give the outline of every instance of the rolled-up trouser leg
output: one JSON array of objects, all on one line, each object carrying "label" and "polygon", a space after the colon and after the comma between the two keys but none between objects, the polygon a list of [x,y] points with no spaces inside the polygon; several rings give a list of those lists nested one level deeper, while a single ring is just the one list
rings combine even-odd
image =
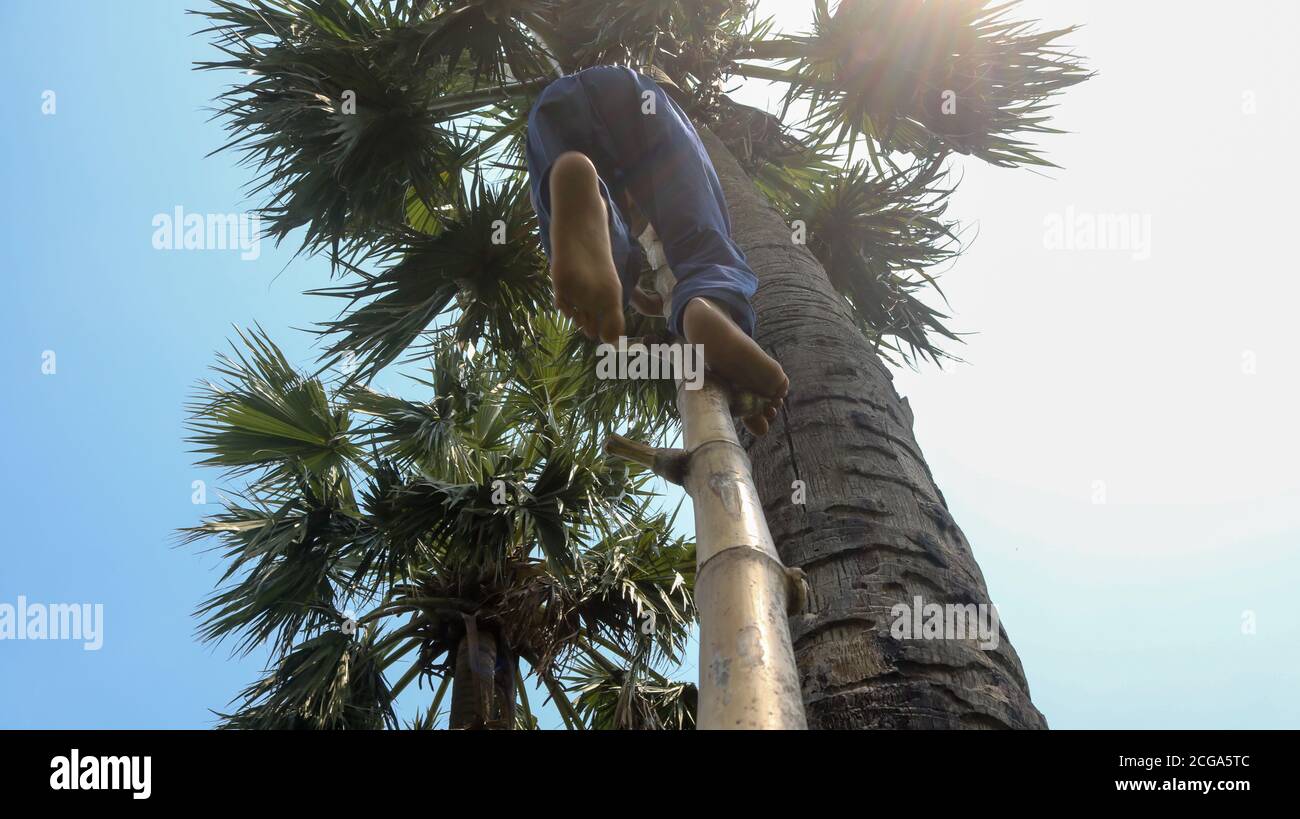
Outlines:
[{"label": "rolled-up trouser leg", "polygon": [[528,146],[534,201],[543,224],[543,241],[549,245],[549,194],[547,184],[550,162],[567,150],[580,151],[592,159],[602,179],[602,193],[610,206],[612,239],[626,299],[630,292],[629,279],[634,277],[641,261],[627,232],[626,219],[613,202],[626,190],[655,228],[676,279],[669,325],[672,332],[681,336],[682,311],[691,298],[706,297],[724,306],[744,332],[753,335],[755,319],[750,301],[757,287],[757,278],[731,236],[727,206],[717,175],[704,147],[685,113],[653,80],[624,67],[597,67],[557,80],[544,91],[530,116]]},{"label": "rolled-up trouser leg", "polygon": [[532,201],[538,217],[542,244],[549,258],[551,251],[550,235],[551,209],[549,182],[551,167],[556,159],[564,153],[575,151],[588,155],[598,171],[600,193],[606,205],[613,258],[620,277],[625,307],[628,302],[642,264],[642,251],[630,233],[627,220],[611,191],[610,182],[621,177],[621,171],[600,148],[594,109],[576,74],[556,79],[545,88],[530,113],[527,128],[526,151]]}]

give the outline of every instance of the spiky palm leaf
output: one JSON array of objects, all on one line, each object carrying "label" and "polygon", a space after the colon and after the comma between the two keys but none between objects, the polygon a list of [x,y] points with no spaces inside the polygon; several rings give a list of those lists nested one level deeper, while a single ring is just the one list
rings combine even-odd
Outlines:
[{"label": "spiky palm leaf", "polygon": [[350,415],[345,406],[331,401],[321,383],[298,372],[260,328],[252,331],[238,330],[244,348],[232,345],[232,355],[220,354],[213,370],[223,381],[202,383],[197,398],[189,404],[191,441],[198,446],[195,452],[205,456],[198,465],[221,467],[233,476],[252,475],[260,486],[281,487],[306,478],[320,488],[325,485],[350,497],[349,469],[362,463],[361,452],[349,441]]},{"label": "spiky palm leaf", "polygon": [[944,220],[950,190],[941,186],[941,161],[933,160],[880,174],[861,162],[843,172],[773,194],[789,221],[804,226],[807,245],[822,264],[835,288],[844,296],[865,333],[907,357],[920,355],[936,359],[947,355],[934,341],[936,337],[959,340],[942,322],[947,317],[913,295],[922,288],[938,286],[926,271],[956,256],[960,249],[955,224]]},{"label": "spiky palm leaf", "polygon": [[434,235],[406,228],[371,246],[372,257],[388,266],[373,275],[354,265],[346,265],[360,280],[346,285],[311,292],[348,300],[351,307],[341,318],[323,325],[323,334],[340,336],[324,353],[330,363],[347,354],[355,356],[360,378],[370,376],[394,361],[424,332],[442,318],[457,340],[517,350],[532,342],[531,317],[550,306],[549,284],[526,186],[517,180],[492,188],[479,177],[469,187],[466,207],[443,221]]},{"label": "spiky palm leaf", "polygon": [[233,136],[221,149],[237,149],[260,176],[251,192],[271,197],[260,213],[268,222],[267,232],[278,241],[303,226],[303,248],[314,251],[329,247],[336,258],[350,256],[405,220],[409,193],[431,211],[455,199],[460,170],[469,162],[477,140],[472,123],[457,127],[435,102],[486,83],[501,84],[507,64],[519,78],[542,78],[550,70],[533,40],[502,9],[509,4],[543,8],[545,3],[389,3],[382,0],[252,0],[247,4],[221,0],[207,17],[215,23],[209,30],[229,59],[199,63],[199,68],[240,70],[248,78],[221,95],[218,111]]},{"label": "spiky palm leaf", "polygon": [[396,727],[397,721],[392,709],[390,691],[384,678],[382,664],[373,653],[373,642],[369,637],[356,639],[339,631],[329,631],[300,644],[282,658],[267,676],[246,688],[240,695],[241,708],[233,714],[221,714],[221,728],[278,730],[293,729],[371,729]]},{"label": "spiky palm leaf", "polygon": [[595,730],[682,730],[694,728],[698,697],[698,687],[689,682],[671,681],[656,673],[638,674],[638,664],[634,662],[631,668],[622,667],[598,653],[594,653],[575,664],[573,673],[564,680],[577,695],[576,712]]},{"label": "spiky palm leaf", "polygon": [[832,13],[828,0],[816,0],[812,32],[805,35],[783,36],[755,46],[748,56],[794,64],[787,69],[761,64],[736,66],[738,74],[789,83],[787,103],[800,98],[810,103],[809,128],[851,145],[861,136],[867,136],[873,154],[900,151],[926,157],[949,150],[970,154],[1000,166],[1050,165],[1022,136],[1056,132],[1045,124],[1051,96],[1091,76],[1073,55],[1055,45],[1075,28],[1042,31],[1008,16],[1020,0],[993,4],[988,0],[842,0]]}]

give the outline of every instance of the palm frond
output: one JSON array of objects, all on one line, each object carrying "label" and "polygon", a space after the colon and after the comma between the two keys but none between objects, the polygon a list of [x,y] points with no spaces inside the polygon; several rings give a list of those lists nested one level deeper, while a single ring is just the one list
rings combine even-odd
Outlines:
[{"label": "palm frond", "polygon": [[361,464],[360,452],[350,439],[351,419],[345,407],[332,403],[321,382],[296,370],[266,333],[259,328],[249,331],[237,330],[244,348],[232,345],[232,354],[219,356],[213,370],[223,380],[202,382],[197,398],[188,404],[190,437],[186,440],[197,446],[196,453],[205,456],[198,465],[222,467],[229,476],[251,475],[261,484],[274,487],[307,479],[314,482],[318,491],[324,486],[341,491],[346,501],[350,501],[349,467]]},{"label": "palm frond", "polygon": [[861,162],[835,175],[772,193],[791,223],[802,222],[808,247],[823,266],[836,290],[844,297],[867,336],[901,353],[905,358],[928,357],[936,360],[948,355],[937,346],[936,339],[960,340],[943,322],[947,317],[915,296],[920,289],[938,286],[929,269],[954,258],[961,251],[955,224],[944,220],[951,188],[942,187],[942,160],[932,160],[880,174]]},{"label": "palm frond", "polygon": [[952,151],[973,155],[999,166],[1050,165],[1023,136],[1057,132],[1046,125],[1051,97],[1091,76],[1078,59],[1057,44],[1076,27],[1039,31],[1033,22],[1015,21],[1010,16],[1020,0],[990,4],[990,0],[841,0],[833,13],[827,0],[816,0],[812,32],[805,35],[783,36],[754,53],[792,66],[741,63],[734,70],[745,76],[788,83],[787,105],[799,98],[811,105],[807,127],[850,147],[863,135],[872,150],[905,152],[925,157]]},{"label": "palm frond", "polygon": [[369,639],[356,639],[339,631],[329,631],[295,646],[263,679],[251,685],[240,694],[240,708],[234,714],[221,714],[220,728],[276,730],[297,729],[344,729],[365,730],[397,727],[397,722],[382,669],[370,650]]},{"label": "palm frond", "polygon": [[569,690],[577,694],[575,709],[589,727],[596,730],[694,730],[698,701],[698,688],[692,683],[670,681],[657,674],[648,674],[635,659],[630,667],[623,667],[598,653],[593,652],[576,661],[571,673],[563,679]]},{"label": "palm frond", "polygon": [[329,247],[335,260],[349,258],[405,219],[410,194],[431,211],[455,199],[460,174],[475,151],[477,125],[451,122],[469,110],[445,111],[434,104],[442,98],[478,88],[483,83],[500,86],[509,70],[517,77],[543,77],[547,70],[532,39],[510,18],[480,2],[437,3],[325,0],[222,0],[206,15],[214,24],[206,30],[229,59],[198,63],[200,69],[241,71],[245,78],[220,96],[217,116],[225,119],[232,137],[220,150],[236,150],[259,175],[250,193],[269,197],[260,213],[277,242],[304,226],[303,249],[313,252]]},{"label": "palm frond", "polygon": [[504,350],[522,350],[533,340],[532,316],[549,308],[550,288],[526,186],[517,179],[492,188],[480,177],[471,184],[465,209],[446,219],[433,236],[407,227],[371,247],[375,258],[389,263],[381,272],[372,274],[348,264],[359,281],[310,292],[348,300],[350,306],[343,316],[322,325],[322,335],[340,337],[329,345],[323,357],[327,365],[346,355],[356,356],[359,378],[369,377],[398,358],[420,335],[442,318],[457,341],[489,344]]},{"label": "palm frond", "polygon": [[246,654],[267,641],[277,650],[285,650],[299,634],[316,631],[342,619],[336,608],[336,587],[344,581],[336,566],[346,547],[356,534],[359,525],[353,516],[327,506],[314,506],[298,497],[273,508],[256,498],[248,506],[227,500],[224,511],[210,517],[204,524],[184,531],[184,543],[211,537],[217,538],[227,566],[215,593],[198,608],[196,615],[205,619],[199,635],[205,640],[219,641],[233,635],[242,635],[237,650]]}]

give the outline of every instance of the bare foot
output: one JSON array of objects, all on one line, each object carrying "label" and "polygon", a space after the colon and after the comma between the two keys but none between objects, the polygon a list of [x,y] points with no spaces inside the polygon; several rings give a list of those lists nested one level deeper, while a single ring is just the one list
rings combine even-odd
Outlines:
[{"label": "bare foot", "polygon": [[587,336],[615,344],[624,331],[622,289],[612,255],[606,207],[600,193],[597,171],[591,161],[580,152],[567,152],[553,162],[549,180],[552,214],[550,229],[552,278],[556,305],[562,313],[575,321]]},{"label": "bare foot", "polygon": [[779,363],[765,353],[759,345],[736,325],[726,310],[703,298],[693,298],[683,312],[683,330],[689,342],[703,345],[705,363],[724,380],[770,401],[761,413],[743,419],[747,428],[757,436],[766,433],[789,389],[789,381]]}]

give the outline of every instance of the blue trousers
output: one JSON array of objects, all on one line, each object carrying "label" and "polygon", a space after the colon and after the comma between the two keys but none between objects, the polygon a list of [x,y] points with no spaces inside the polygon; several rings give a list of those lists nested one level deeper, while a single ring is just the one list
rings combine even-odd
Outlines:
[{"label": "blue trousers", "polygon": [[694,297],[706,297],[726,308],[745,333],[753,335],[755,316],[750,303],[758,280],[731,236],[728,208],[717,176],[699,136],[684,113],[653,80],[625,67],[601,66],[559,78],[545,88],[531,110],[528,121],[526,150],[533,204],[539,218],[543,247],[550,256],[550,168],[559,155],[572,151],[584,153],[596,167],[609,218],[609,233],[626,305],[643,264],[643,254],[619,203],[627,192],[658,233],[675,279],[668,329],[680,337],[683,307]]}]

